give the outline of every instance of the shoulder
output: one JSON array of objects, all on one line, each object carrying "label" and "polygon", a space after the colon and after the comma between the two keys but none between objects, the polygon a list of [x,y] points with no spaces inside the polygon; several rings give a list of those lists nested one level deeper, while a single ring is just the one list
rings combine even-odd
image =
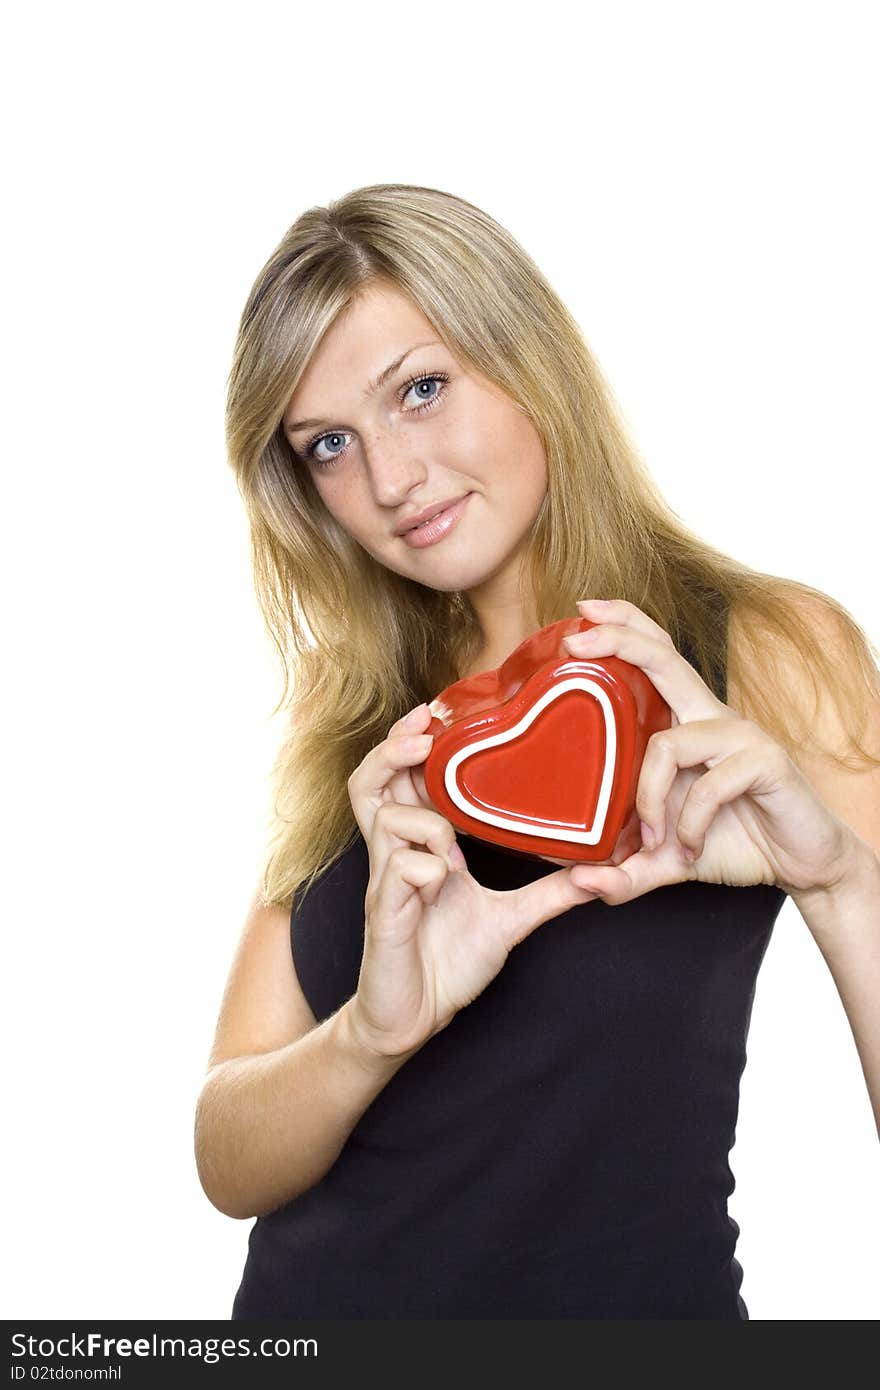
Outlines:
[{"label": "shoulder", "polygon": [[[757,606],[742,604],[731,607],[728,623],[728,703],[747,717],[755,717],[752,705],[757,690],[767,691],[793,718],[804,720],[821,741],[844,752],[847,741],[846,721],[840,718],[840,696],[845,692],[862,703],[861,716],[869,716],[872,683],[876,694],[880,687],[873,659],[861,629],[841,605],[821,594],[781,586],[766,602],[772,606],[772,620]],[[864,679],[873,669],[874,679]]]},{"label": "shoulder", "polygon": [[[728,632],[728,705],[775,736],[831,810],[873,846],[880,849],[880,677],[869,645],[857,623],[841,606],[821,595],[781,589],[775,601],[781,627],[750,610],[731,610]],[[861,754],[866,752],[875,760],[873,767]],[[786,618],[796,622],[790,634]]]}]

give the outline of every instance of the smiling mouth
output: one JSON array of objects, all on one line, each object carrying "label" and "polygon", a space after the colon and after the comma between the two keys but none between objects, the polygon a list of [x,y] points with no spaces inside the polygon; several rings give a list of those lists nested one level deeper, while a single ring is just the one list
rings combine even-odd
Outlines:
[{"label": "smiling mouth", "polygon": [[421,548],[431,545],[443,539],[456,525],[472,494],[468,493],[441,508],[431,517],[402,533],[401,539],[410,547]]},{"label": "smiling mouth", "polygon": [[429,516],[424,517],[422,521],[406,528],[406,530],[396,533],[401,536],[404,536],[415,530],[427,525],[443,512],[451,509],[464,499],[467,494],[464,494],[459,497],[451,499],[438,506]]},{"label": "smiling mouth", "polygon": [[426,526],[444,511],[448,509],[448,506],[453,504],[447,504],[440,508],[422,521],[409,529],[402,534],[409,534],[411,531],[420,529],[424,526]]}]

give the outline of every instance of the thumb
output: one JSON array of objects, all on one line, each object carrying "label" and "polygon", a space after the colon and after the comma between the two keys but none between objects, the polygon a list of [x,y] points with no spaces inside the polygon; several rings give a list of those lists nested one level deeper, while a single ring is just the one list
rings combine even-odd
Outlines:
[{"label": "thumb", "polygon": [[596,898],[599,893],[589,888],[579,887],[572,879],[569,867],[535,880],[518,889],[498,894],[507,912],[504,921],[505,941],[508,951],[518,944],[538,926],[566,911]]},{"label": "thumb", "polygon": [[665,842],[656,851],[640,850],[616,866],[585,863],[577,865],[569,874],[577,885],[599,897],[608,905],[621,905],[657,888],[675,883],[697,875],[691,865],[684,870],[672,844]]}]

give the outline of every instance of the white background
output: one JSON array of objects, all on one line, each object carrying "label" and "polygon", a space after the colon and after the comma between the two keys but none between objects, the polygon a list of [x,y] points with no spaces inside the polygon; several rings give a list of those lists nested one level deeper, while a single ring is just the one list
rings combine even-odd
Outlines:
[{"label": "white background", "polygon": [[[877,48],[872,4],[541,4],[530,11],[446,1],[434,7],[154,4],[29,5],[8,22],[2,93],[6,152],[3,581],[6,633],[3,920],[7,1084],[4,1207],[7,1318],[229,1317],[251,1224],[222,1217],[201,1193],[192,1153],[192,1119],[224,981],[256,878],[280,685],[251,587],[245,520],[223,447],[223,400],[237,322],[253,279],[289,224],[305,209],[372,182],[413,182],[454,192],[483,207],[522,242],[583,326],[666,497],[694,530],[757,568],[799,578],[839,598],[878,641],[877,535],[878,375]],[[832,978],[796,909],[787,901],[759,976],[732,1168],[744,1296],[753,1319],[877,1318],[878,1142],[854,1044]]]}]

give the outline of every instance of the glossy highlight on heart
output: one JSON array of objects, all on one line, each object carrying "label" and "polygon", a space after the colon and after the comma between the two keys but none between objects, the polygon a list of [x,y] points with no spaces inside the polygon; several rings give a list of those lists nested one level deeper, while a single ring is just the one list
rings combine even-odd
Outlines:
[{"label": "glossy highlight on heart", "polygon": [[642,670],[615,657],[592,658],[574,657],[561,645],[563,637],[597,626],[587,619],[572,617],[540,629],[519,645],[501,666],[450,685],[431,702],[433,746],[424,765],[425,788],[435,808],[460,831],[529,857],[598,862],[610,859],[620,836],[636,822],[635,798],[645,745],[655,731],[671,726],[671,710]]}]

